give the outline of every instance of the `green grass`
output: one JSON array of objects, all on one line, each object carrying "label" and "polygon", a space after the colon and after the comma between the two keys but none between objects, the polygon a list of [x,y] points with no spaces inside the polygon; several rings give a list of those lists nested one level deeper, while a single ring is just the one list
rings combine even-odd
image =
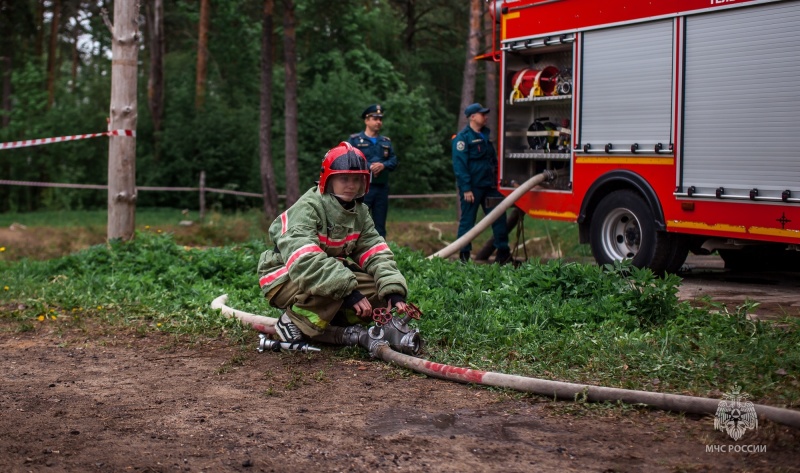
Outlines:
[{"label": "green grass", "polygon": [[[393,246],[399,265],[409,282],[410,298],[426,314],[418,324],[426,344],[425,357],[438,362],[513,374],[625,388],[703,395],[728,391],[736,383],[760,402],[800,407],[800,322],[793,318],[774,323],[747,319],[748,306],[711,312],[677,301],[678,277],[655,278],[651,272],[622,265],[604,268],[555,260],[542,264],[534,260],[519,267],[467,264],[438,259],[428,260],[422,254]],[[140,232],[132,242],[96,246],[66,257],[43,261],[0,262],[0,314],[2,330],[29,331],[48,324],[96,322],[131,327],[141,334],[153,331],[170,332],[184,342],[225,335],[235,344],[255,346],[255,333],[209,309],[210,300],[228,293],[230,307],[276,317],[278,311],[268,307],[258,288],[255,269],[259,255],[268,245],[261,240],[203,250],[183,248],[168,235]]]}]

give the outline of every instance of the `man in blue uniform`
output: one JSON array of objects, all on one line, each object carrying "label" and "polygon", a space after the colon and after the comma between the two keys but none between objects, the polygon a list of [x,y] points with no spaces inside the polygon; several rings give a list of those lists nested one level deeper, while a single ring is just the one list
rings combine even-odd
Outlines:
[{"label": "man in blue uniform", "polygon": [[[464,112],[470,123],[452,139],[452,154],[453,166],[457,181],[461,206],[461,216],[458,229],[458,238],[473,228],[476,220],[478,208],[482,207],[485,215],[489,213],[504,197],[499,193],[497,172],[498,164],[495,148],[489,140],[490,130],[485,126],[489,109],[476,102],[466,107]],[[511,258],[509,247],[505,213],[492,224],[494,245],[497,250],[495,261],[502,264],[508,263]],[[461,249],[460,256],[461,261],[466,262],[470,260],[471,242]]]},{"label": "man in blue uniform", "polygon": [[382,121],[384,109],[378,104],[372,104],[361,113],[365,123],[365,131],[350,135],[348,142],[364,154],[368,162],[372,178],[368,192],[364,198],[364,202],[370,210],[378,233],[385,238],[386,234],[386,220],[388,211],[389,179],[388,174],[397,167],[397,159],[390,139],[379,134],[382,127]]}]

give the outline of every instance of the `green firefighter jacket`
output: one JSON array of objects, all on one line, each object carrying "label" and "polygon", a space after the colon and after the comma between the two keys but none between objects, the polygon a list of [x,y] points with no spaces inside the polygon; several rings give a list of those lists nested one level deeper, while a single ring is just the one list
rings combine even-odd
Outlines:
[{"label": "green firefighter jacket", "polygon": [[320,194],[318,187],[313,187],[285,212],[278,216],[269,228],[269,234],[276,247],[261,254],[258,266],[259,283],[265,296],[275,287],[282,284],[288,279],[294,281],[306,293],[342,300],[357,287],[357,280],[345,259],[349,258],[363,271],[372,275],[375,280],[379,297],[384,298],[390,294],[407,295],[407,287],[405,279],[399,271],[390,248],[376,230],[366,205],[357,202],[353,209],[347,210],[330,194]]}]

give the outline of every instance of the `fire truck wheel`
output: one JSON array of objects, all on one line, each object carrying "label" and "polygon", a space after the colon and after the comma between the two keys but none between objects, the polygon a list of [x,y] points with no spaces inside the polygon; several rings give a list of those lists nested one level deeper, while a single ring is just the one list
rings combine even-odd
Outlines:
[{"label": "fire truck wheel", "polygon": [[590,224],[590,242],[593,255],[599,266],[621,260],[630,259],[635,267],[650,267],[656,274],[661,274],[675,263],[680,257],[672,244],[671,235],[656,230],[653,214],[646,202],[635,192],[628,190],[620,190],[611,193],[601,200],[595,211]]},{"label": "fire truck wheel", "polygon": [[673,274],[678,272],[685,262],[689,252],[690,244],[690,239],[685,235],[669,234],[671,242],[670,244],[671,252],[665,268],[665,272]]}]

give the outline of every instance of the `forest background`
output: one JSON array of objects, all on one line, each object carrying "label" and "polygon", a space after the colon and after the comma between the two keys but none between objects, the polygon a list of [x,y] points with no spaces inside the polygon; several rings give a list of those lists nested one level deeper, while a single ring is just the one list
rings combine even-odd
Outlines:
[{"label": "forest background", "polygon": [[[480,53],[491,49],[493,23],[486,1],[442,0],[141,0],[139,9],[138,102],[136,185],[142,186],[197,187],[201,170],[206,172],[207,187],[254,192],[262,191],[260,153],[266,153],[275,170],[270,177],[281,195],[287,191],[287,155],[295,155],[300,194],[315,183],[321,158],[327,150],[365,126],[359,114],[371,103],[381,103],[386,110],[383,134],[391,138],[401,163],[392,178],[392,194],[414,194],[455,190],[450,158],[450,138],[458,130],[469,44]],[[111,84],[111,34],[102,12],[112,13],[113,2],[106,0],[0,0],[0,142],[100,132],[107,130]],[[108,182],[108,140],[96,139],[0,151],[0,180],[93,184]],[[0,212],[104,208],[107,204],[106,191],[0,185]],[[472,80],[475,100],[496,108],[495,63],[483,61]],[[141,192],[137,206],[197,207],[196,193]],[[219,194],[209,197],[209,204],[228,209],[262,206],[260,200]],[[268,136],[259,132],[264,123],[263,86],[268,84]],[[286,117],[296,114],[296,130],[288,130]]]}]

